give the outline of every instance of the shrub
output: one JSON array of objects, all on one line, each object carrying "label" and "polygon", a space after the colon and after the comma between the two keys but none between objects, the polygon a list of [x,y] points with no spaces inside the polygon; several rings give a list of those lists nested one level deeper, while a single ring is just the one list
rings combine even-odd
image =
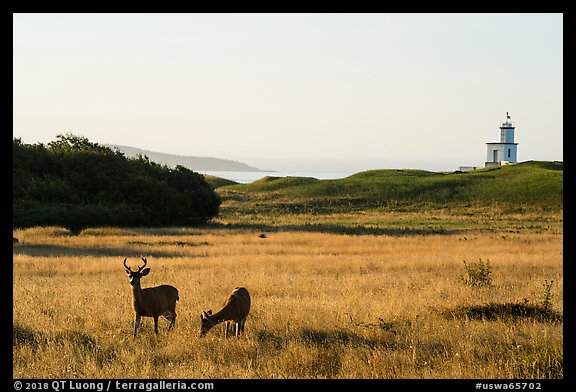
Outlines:
[{"label": "shrub", "polygon": [[469,264],[464,260],[464,265],[466,273],[466,276],[461,276],[461,278],[465,284],[472,286],[486,286],[491,284],[492,280],[491,276],[492,270],[490,262],[487,258],[486,263],[480,258],[478,262]]},{"label": "shrub", "polygon": [[544,288],[543,293],[542,303],[541,307],[547,311],[548,311],[552,310],[551,295],[551,291],[553,283],[552,279],[548,284],[548,280],[545,280],[545,282],[543,285]]}]

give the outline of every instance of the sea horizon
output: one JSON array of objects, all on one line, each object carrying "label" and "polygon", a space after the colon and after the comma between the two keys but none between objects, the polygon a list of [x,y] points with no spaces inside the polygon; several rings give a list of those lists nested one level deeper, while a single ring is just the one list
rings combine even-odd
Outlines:
[{"label": "sea horizon", "polygon": [[277,177],[312,177],[320,180],[335,179],[339,179],[347,177],[356,173],[352,171],[346,172],[334,172],[312,171],[219,171],[197,170],[198,173],[222,178],[244,184],[253,182],[268,176]]}]

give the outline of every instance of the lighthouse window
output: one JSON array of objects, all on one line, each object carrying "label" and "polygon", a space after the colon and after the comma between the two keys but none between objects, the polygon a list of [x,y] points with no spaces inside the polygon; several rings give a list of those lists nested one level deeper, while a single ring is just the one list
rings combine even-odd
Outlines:
[{"label": "lighthouse window", "polygon": [[511,149],[508,149],[508,159],[511,155]]}]

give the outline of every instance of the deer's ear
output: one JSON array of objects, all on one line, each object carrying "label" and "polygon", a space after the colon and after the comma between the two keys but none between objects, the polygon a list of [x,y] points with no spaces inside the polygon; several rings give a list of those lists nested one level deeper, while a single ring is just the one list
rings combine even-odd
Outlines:
[{"label": "deer's ear", "polygon": [[203,311],[202,318],[203,319],[207,318],[209,314],[205,311]]},{"label": "deer's ear", "polygon": [[144,276],[148,275],[149,271],[150,273],[150,268],[145,268],[145,269],[141,271],[141,275]]},{"label": "deer's ear", "polygon": [[204,321],[205,317],[204,318],[204,314],[202,314],[200,315],[201,321]]},{"label": "deer's ear", "polygon": [[128,270],[125,270],[126,274],[129,275],[132,273]]},{"label": "deer's ear", "polygon": [[208,310],[207,314],[210,315],[212,315],[212,310]]}]

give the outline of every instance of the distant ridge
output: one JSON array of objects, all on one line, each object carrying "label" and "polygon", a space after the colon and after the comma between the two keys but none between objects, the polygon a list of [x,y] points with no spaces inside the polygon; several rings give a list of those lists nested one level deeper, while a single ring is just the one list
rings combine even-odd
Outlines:
[{"label": "distant ridge", "polygon": [[152,161],[160,164],[164,164],[173,167],[180,165],[194,171],[235,171],[256,172],[265,171],[237,161],[215,158],[200,157],[177,155],[151,151],[129,146],[105,144],[107,147],[121,151],[127,157],[133,157],[139,154],[146,155]]}]

